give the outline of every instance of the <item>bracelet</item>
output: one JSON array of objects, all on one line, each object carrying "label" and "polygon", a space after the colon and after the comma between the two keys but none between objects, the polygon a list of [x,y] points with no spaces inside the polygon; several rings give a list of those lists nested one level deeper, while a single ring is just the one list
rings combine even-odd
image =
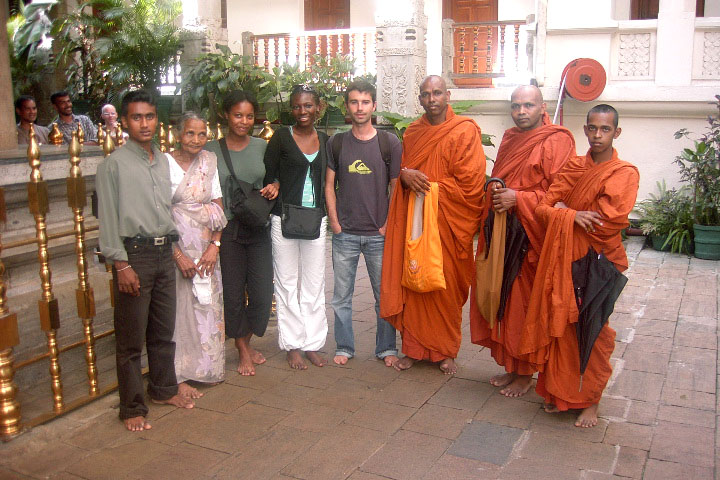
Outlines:
[{"label": "bracelet", "polygon": [[132,268],[129,264],[124,267],[120,269],[116,269],[116,272],[121,272],[127,269]]}]

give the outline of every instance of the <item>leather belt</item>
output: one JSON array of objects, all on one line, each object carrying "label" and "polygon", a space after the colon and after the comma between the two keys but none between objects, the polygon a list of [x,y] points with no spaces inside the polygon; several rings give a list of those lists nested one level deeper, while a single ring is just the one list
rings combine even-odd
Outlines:
[{"label": "leather belt", "polygon": [[179,240],[179,235],[175,234],[168,235],[159,237],[143,237],[139,236],[127,238],[124,239],[124,243],[126,246],[129,245],[162,246],[168,245]]}]

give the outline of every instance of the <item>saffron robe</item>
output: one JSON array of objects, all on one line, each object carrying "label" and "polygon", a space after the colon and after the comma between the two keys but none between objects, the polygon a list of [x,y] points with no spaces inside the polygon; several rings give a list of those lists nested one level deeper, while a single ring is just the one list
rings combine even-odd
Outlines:
[{"label": "saffron robe", "polygon": [[[602,254],[621,272],[627,269],[628,263],[620,232],[629,225],[628,216],[635,204],[640,174],[635,166],[618,158],[614,149],[612,159],[596,165],[589,152],[584,156],[575,158],[557,175],[556,180],[536,210],[539,220],[548,226],[528,310],[528,317],[538,319],[525,324],[522,352],[529,354],[531,360],[544,365],[535,390],[549,403],[554,404],[561,410],[585,408],[598,403],[612,372],[610,357],[614,349],[615,332],[608,323],[602,329],[595,343],[581,384],[576,327],[578,316],[571,271],[572,262],[586,255],[590,247]],[[588,232],[574,222],[576,211],[594,211],[602,216],[602,226],[595,225],[595,232]],[[563,201],[569,208],[554,208],[555,203]]]},{"label": "saffron robe", "polygon": [[[526,355],[519,353],[520,338],[526,318],[526,314],[544,235],[544,228],[535,217],[535,209],[553,182],[555,176],[569,159],[576,156],[574,137],[566,127],[551,124],[547,112],[543,117],[543,125],[528,132],[515,127],[507,130],[503,137],[491,176],[504,179],[507,187],[516,191],[517,206],[512,210],[522,224],[529,238],[528,251],[509,293],[503,318],[491,329],[487,320],[479,312],[475,299],[476,283],[472,284],[470,324],[472,342],[490,348],[491,354],[498,364],[503,366],[507,372],[528,375],[538,371],[539,366],[529,361]],[[478,244],[478,254],[484,252],[484,238],[480,236]]]},{"label": "saffron robe", "polygon": [[401,286],[408,201],[413,192],[398,182],[391,199],[388,216],[381,283],[380,315],[402,333],[402,352],[414,359],[436,361],[456,357],[460,347],[462,307],[466,301],[474,270],[473,255],[473,238],[477,231],[481,215],[486,162],[482,146],[480,129],[472,119],[455,115],[448,105],[446,121],[439,125],[431,125],[425,115],[409,126],[404,135],[402,167],[419,170],[427,176],[429,181],[439,183],[438,226],[442,247],[443,269],[447,289],[420,294]]}]

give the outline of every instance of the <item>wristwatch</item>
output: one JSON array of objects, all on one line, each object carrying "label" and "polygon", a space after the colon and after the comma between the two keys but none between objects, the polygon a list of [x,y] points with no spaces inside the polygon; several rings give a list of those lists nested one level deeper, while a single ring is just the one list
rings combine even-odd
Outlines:
[{"label": "wristwatch", "polygon": [[215,240],[210,242],[216,246],[216,247],[220,248],[221,244],[222,243],[218,240]]}]

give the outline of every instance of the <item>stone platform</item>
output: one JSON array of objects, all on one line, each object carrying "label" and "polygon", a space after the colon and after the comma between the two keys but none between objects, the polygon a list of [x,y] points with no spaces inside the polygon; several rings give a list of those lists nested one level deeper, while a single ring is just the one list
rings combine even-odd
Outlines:
[{"label": "stone platform", "polygon": [[[487,351],[469,343],[467,305],[458,375],[444,377],[434,365],[420,364],[401,374],[373,358],[375,331],[372,294],[363,265],[359,271],[354,303],[354,323],[358,355],[344,367],[332,366],[292,372],[277,346],[276,324],[255,344],[269,358],[254,377],[240,377],[234,370],[238,356],[227,343],[227,382],[208,389],[193,411],[151,404],[149,417],[154,429],[141,433],[128,433],[117,419],[117,397],[114,393],[0,446],[0,479],[113,479],[347,479],[356,480],[409,479],[599,479],[622,478],[670,479],[714,479],[718,463],[717,328],[720,263],[642,249],[641,239],[629,239],[630,280],[610,321],[618,333],[613,359],[614,373],[600,406],[600,425],[590,430],[575,428],[573,414],[548,415],[541,410],[542,399],[533,392],[520,399],[505,399],[487,381],[501,371]],[[331,330],[324,352],[333,355],[332,310],[327,306]],[[328,303],[332,292],[332,270],[328,260],[326,296]]]}]

